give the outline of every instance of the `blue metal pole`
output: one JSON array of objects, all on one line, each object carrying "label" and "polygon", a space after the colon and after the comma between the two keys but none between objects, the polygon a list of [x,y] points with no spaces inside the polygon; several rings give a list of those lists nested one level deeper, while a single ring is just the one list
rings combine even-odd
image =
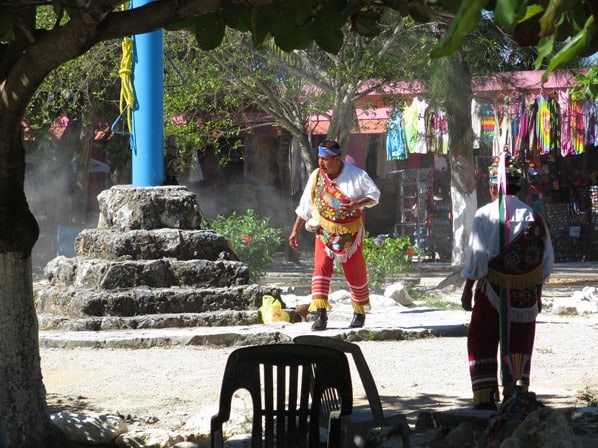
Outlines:
[{"label": "blue metal pole", "polygon": [[[164,184],[164,161],[163,86],[164,82],[163,67],[163,29],[148,33],[140,34],[133,36],[135,50],[133,68],[133,85],[135,93],[135,106],[132,112],[132,186],[159,186]],[[130,2],[131,8],[142,6],[154,0],[134,0]]]}]

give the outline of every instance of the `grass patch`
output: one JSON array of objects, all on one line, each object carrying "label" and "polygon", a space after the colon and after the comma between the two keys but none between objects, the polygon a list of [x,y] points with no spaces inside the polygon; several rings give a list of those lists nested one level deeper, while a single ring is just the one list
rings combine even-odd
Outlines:
[{"label": "grass patch", "polygon": [[585,406],[592,407],[598,407],[598,390],[587,387],[581,391],[577,399],[586,403]]},{"label": "grass patch", "polygon": [[362,332],[358,335],[365,341],[374,341],[378,340],[380,332],[378,331],[372,330],[368,330],[364,332]]},{"label": "grass patch", "polygon": [[539,353],[546,354],[552,354],[555,352],[552,349],[548,348],[543,348],[541,349],[537,349],[535,350]]},{"label": "grass patch", "polygon": [[447,300],[440,296],[432,294],[427,294],[426,292],[416,289],[409,289],[408,293],[414,301],[421,303],[427,307],[446,310],[458,310],[462,309],[461,304],[453,302],[454,301]]},{"label": "grass patch", "polygon": [[561,317],[571,317],[578,316],[578,314],[577,312],[572,310],[573,311],[562,311],[557,314]]}]

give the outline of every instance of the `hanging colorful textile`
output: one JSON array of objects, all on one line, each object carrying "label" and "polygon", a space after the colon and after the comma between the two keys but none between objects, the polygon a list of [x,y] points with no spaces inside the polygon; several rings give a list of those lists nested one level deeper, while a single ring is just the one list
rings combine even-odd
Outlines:
[{"label": "hanging colorful textile", "polygon": [[438,110],[435,117],[434,124],[434,128],[435,134],[439,141],[439,152],[444,154],[448,154],[449,150],[449,144],[448,119],[444,111]]},{"label": "hanging colorful textile", "polygon": [[448,151],[448,122],[443,111],[437,108],[431,106],[427,108],[425,116],[426,128],[425,134],[426,138],[427,151],[433,153],[439,153],[446,154]]},{"label": "hanging colorful textile", "polygon": [[513,145],[512,122],[512,106],[508,98],[504,102],[499,108],[500,126],[500,135],[499,139],[498,144],[499,151],[506,150],[512,153]]},{"label": "hanging colorful textile", "polygon": [[405,107],[403,114],[403,119],[408,153],[427,153],[425,134],[425,113],[427,106],[426,100],[420,100],[416,97],[414,97],[410,106]]},{"label": "hanging colorful textile", "polygon": [[426,144],[428,152],[434,153],[438,152],[437,142],[434,128],[434,124],[436,113],[436,109],[430,105],[426,110],[425,115],[425,126],[426,128],[425,132],[426,140]]},{"label": "hanging colorful textile", "polygon": [[479,110],[480,112],[480,121],[481,125],[480,136],[480,143],[487,145],[492,145],[494,137],[495,124],[494,111],[492,105],[488,103],[480,104]]},{"label": "hanging colorful textile", "polygon": [[480,104],[474,97],[471,102],[471,117],[473,136],[473,148],[477,150],[480,146],[481,121],[480,110]]},{"label": "hanging colorful textile", "polygon": [[585,138],[584,118],[583,114],[584,110],[582,101],[578,100],[572,99],[571,106],[571,139],[573,152],[576,154],[580,154],[584,152],[585,146]]},{"label": "hanging colorful textile", "polygon": [[596,136],[598,129],[598,122],[597,111],[598,103],[590,100],[585,100],[583,104],[583,114],[585,134],[584,135],[584,142],[586,146],[591,146],[598,145],[598,141],[596,140]]},{"label": "hanging colorful textile", "polygon": [[504,105],[496,102],[493,106],[494,116],[494,136],[492,144],[492,156],[498,156],[502,153],[504,148],[504,144],[501,138],[502,136],[501,129],[503,122],[503,115]]},{"label": "hanging colorful textile", "polygon": [[403,119],[401,111],[399,108],[391,108],[389,119],[387,121],[387,125],[386,146],[387,160],[391,161],[394,160],[403,160],[407,159],[407,153],[405,133],[403,125]]},{"label": "hanging colorful textile", "polygon": [[551,96],[549,99],[549,103],[551,128],[551,153],[555,156],[562,152],[561,145],[562,132],[561,128],[562,124],[561,113],[561,107],[559,103],[555,97]]},{"label": "hanging colorful textile", "polygon": [[537,99],[537,110],[535,128],[537,140],[537,149],[542,154],[548,154],[551,148],[550,143],[551,130],[550,123],[550,109],[548,99],[543,96],[539,96]]},{"label": "hanging colorful textile", "polygon": [[511,105],[512,127],[512,153],[516,155],[517,142],[519,135],[521,125],[522,113],[522,105],[520,97],[519,99],[511,99]]},{"label": "hanging colorful textile", "polygon": [[560,152],[563,157],[575,154],[573,146],[571,122],[571,110],[572,112],[571,98],[568,90],[563,91],[558,91],[558,103],[560,111],[560,116],[561,124],[560,128],[561,132],[561,136],[560,140],[561,144]]},{"label": "hanging colorful textile", "polygon": [[537,148],[537,143],[536,122],[537,118],[538,104],[535,96],[531,95],[526,98],[526,110],[528,114],[528,134],[529,132],[528,146],[526,154],[526,158],[532,158],[534,153],[538,153]]},{"label": "hanging colorful textile", "polygon": [[530,116],[525,97],[521,96],[518,106],[517,115],[517,130],[515,142],[515,155],[522,160],[526,160],[530,159],[529,154],[530,123],[529,120]]}]

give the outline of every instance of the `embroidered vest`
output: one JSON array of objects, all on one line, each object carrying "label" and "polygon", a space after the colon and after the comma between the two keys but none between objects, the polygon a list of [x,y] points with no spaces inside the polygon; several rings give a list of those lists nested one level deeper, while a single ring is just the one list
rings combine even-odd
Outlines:
[{"label": "embroidered vest", "polygon": [[534,221],[523,231],[505,248],[495,257],[489,261],[487,278],[498,295],[501,287],[510,289],[511,303],[513,307],[525,307],[532,306],[537,299],[537,285],[541,284],[543,279],[542,263],[546,236],[546,230],[544,222],[539,214],[534,213]]},{"label": "embroidered vest", "polygon": [[318,236],[328,249],[336,255],[346,258],[350,257],[360,243],[363,233],[362,210],[356,210],[350,213],[345,213],[340,210],[340,205],[350,201],[325,174],[319,169],[312,186],[312,198],[314,214],[320,225]]}]

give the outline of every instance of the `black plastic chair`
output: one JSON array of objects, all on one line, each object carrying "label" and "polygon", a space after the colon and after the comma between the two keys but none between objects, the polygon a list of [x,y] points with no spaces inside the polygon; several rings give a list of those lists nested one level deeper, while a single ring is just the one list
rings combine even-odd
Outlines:
[{"label": "black plastic chair", "polygon": [[[410,448],[410,429],[406,418],[402,413],[384,414],[381,401],[374,378],[360,347],[356,344],[335,338],[311,335],[300,335],[292,339],[295,343],[320,347],[328,347],[351,355],[363,385],[371,411],[371,418],[364,418],[357,412],[353,412],[348,425],[348,433],[346,439],[347,447],[363,446],[365,432],[374,427],[392,426],[400,429],[403,448]],[[338,398],[331,394],[327,394],[323,408],[331,410],[339,408]]]},{"label": "black plastic chair", "polygon": [[322,397],[332,391],[339,399],[339,406],[329,414],[328,439],[325,446],[336,448],[344,447],[344,435],[346,431],[346,422],[352,411],[352,386],[349,366],[345,354],[333,348],[299,344],[275,344],[240,348],[230,353],[226,366],[221,388],[218,414],[211,418],[211,447],[223,447],[223,423],[230,419],[232,396],[238,389],[245,389],[251,394],[253,409],[251,447],[321,448],[320,431],[320,421]]}]

